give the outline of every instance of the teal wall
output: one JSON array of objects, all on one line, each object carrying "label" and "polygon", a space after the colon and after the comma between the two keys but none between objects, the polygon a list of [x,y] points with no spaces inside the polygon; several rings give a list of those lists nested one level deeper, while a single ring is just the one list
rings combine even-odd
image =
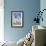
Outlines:
[{"label": "teal wall", "polygon": [[[39,11],[40,7],[40,0],[4,0],[4,30],[5,34],[4,32],[5,40],[10,41],[17,41],[21,38],[25,36],[27,33],[31,31],[32,27],[32,22],[35,16],[36,17],[38,15],[34,14]],[[24,12],[24,27],[22,28],[11,28],[11,12],[12,10],[15,11],[23,10]]]},{"label": "teal wall", "polygon": [[[40,21],[40,25],[45,26],[46,28],[46,10],[43,12],[42,18],[43,16],[43,21],[44,22]],[[46,0],[41,0],[40,3],[40,10],[43,11],[41,10],[46,9],[46,4]]]}]

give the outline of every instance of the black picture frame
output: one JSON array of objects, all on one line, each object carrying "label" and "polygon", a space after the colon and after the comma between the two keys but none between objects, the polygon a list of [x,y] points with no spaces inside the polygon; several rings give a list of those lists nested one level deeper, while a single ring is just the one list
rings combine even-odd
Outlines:
[{"label": "black picture frame", "polygon": [[19,28],[17,27],[21,28],[19,27],[24,27],[24,11],[11,11],[11,27]]}]

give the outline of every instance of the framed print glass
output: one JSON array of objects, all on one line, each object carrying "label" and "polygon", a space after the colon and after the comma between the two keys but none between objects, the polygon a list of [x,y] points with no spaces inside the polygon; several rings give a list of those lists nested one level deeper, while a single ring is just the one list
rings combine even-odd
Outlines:
[{"label": "framed print glass", "polygon": [[14,27],[23,27],[24,25],[24,12],[22,11],[11,11],[11,26]]}]

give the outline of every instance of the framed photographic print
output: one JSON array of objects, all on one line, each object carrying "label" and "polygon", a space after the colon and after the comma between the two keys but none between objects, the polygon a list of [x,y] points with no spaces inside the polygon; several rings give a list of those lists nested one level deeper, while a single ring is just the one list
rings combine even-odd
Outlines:
[{"label": "framed photographic print", "polygon": [[14,27],[23,27],[24,25],[24,12],[22,11],[11,11],[11,26]]}]

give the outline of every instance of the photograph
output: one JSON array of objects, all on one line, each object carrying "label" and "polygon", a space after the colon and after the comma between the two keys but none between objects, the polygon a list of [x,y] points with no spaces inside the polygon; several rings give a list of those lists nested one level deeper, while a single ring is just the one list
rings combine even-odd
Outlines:
[{"label": "photograph", "polygon": [[23,25],[23,11],[11,11],[11,26],[14,27],[22,27]]}]

